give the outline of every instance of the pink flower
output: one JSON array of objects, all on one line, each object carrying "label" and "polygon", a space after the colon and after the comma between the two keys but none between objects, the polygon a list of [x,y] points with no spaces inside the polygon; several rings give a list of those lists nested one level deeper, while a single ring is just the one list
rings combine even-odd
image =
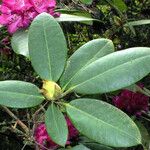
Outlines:
[{"label": "pink flower", "polygon": [[46,127],[44,123],[40,123],[42,124],[39,124],[35,131],[35,135],[34,136],[36,141],[40,146],[42,150],[45,150],[45,148],[50,148],[54,150],[59,147],[58,145],[54,143],[48,135],[47,130],[46,132]]},{"label": "pink flower", "polygon": [[124,91],[123,89],[120,95],[113,98],[113,103],[114,101],[115,106],[130,114],[138,116],[140,116],[144,110],[146,113],[148,110],[148,105],[149,97],[141,93],[137,92],[133,92],[129,90],[125,89]]},{"label": "pink flower", "polygon": [[[58,145],[52,141],[52,140],[49,136],[46,130],[46,127],[44,123],[40,123],[42,124],[39,124],[35,131],[34,137],[36,141],[40,146],[42,150],[45,150],[47,148],[55,150],[56,149],[60,146]],[[69,132],[68,139],[66,143],[66,145],[69,145],[71,142],[71,140],[76,139],[78,137],[79,133],[75,127],[73,125],[68,117],[65,117],[68,127]]]},{"label": "pink flower", "polygon": [[67,122],[69,132],[68,141],[76,138],[77,136],[78,138],[79,133],[77,129],[74,127],[72,123],[68,117],[65,117],[65,118]]},{"label": "pink flower", "polygon": [[50,11],[46,8],[54,9],[56,5],[56,1],[54,0],[30,0],[30,3],[34,6],[35,10],[39,13],[46,12]]},{"label": "pink flower", "polygon": [[28,27],[32,20],[39,14],[43,12],[46,12],[50,14],[55,17],[59,17],[60,14],[59,13],[55,13],[54,10],[56,6],[56,1],[54,0],[3,0],[2,3],[2,5],[0,5],[0,13],[1,11],[0,20],[0,24],[7,26],[10,33],[14,33],[17,29],[21,28],[25,28]]}]

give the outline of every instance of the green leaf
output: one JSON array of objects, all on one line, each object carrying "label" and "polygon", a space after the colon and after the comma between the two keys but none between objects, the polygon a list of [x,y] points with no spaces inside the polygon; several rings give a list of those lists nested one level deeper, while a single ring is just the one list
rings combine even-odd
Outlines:
[{"label": "green leaf", "polygon": [[81,2],[88,5],[92,4],[93,0],[80,0]]},{"label": "green leaf", "polygon": [[114,148],[108,147],[108,146],[97,143],[96,143],[92,140],[84,136],[80,136],[80,143],[81,143],[92,150],[114,150]]},{"label": "green leaf", "polygon": [[143,25],[150,24],[150,19],[144,19],[146,20],[142,19],[144,20],[133,21],[129,22],[123,26],[130,26],[128,25],[132,26],[136,26]]},{"label": "green leaf", "polygon": [[150,135],[145,127],[141,122],[137,121],[136,122],[137,126],[138,126],[142,136],[142,144],[144,148],[144,150],[149,150],[150,146]]},{"label": "green leaf", "polygon": [[80,144],[80,145],[75,146],[70,149],[71,150],[91,150],[85,146]]},{"label": "green leaf", "polygon": [[43,102],[44,98],[40,93],[38,87],[37,87],[33,84],[27,82],[8,80],[10,81],[1,81],[0,84],[0,104],[3,105],[10,107],[17,108],[23,108],[32,107],[38,105]]},{"label": "green leaf", "polygon": [[[21,29],[23,30],[18,30],[18,31],[14,33],[11,41],[11,45],[13,49],[15,52],[15,53],[23,55],[27,57],[29,57],[28,40],[28,32],[29,31]],[[72,22],[77,21],[75,22],[80,22],[84,23],[89,24],[91,25],[94,20],[97,21],[98,21],[98,20],[91,18],[90,14],[84,12],[76,11],[73,13],[75,15],[64,14],[60,14],[62,15],[58,18],[54,18],[59,22],[68,22],[68,21]],[[68,10],[63,10],[66,11]]]},{"label": "green leaf", "polygon": [[83,23],[88,25],[92,25],[94,20],[95,21],[96,21],[100,22],[100,20],[92,18],[90,13],[89,13],[85,11],[73,10],[61,9],[57,9],[57,12],[60,12],[61,14],[59,18],[57,18],[55,19],[59,22],[78,22]]},{"label": "green leaf", "polygon": [[61,86],[65,87],[64,88],[80,73],[85,67],[101,57],[102,57],[108,54],[113,52],[114,50],[114,46],[111,40],[105,39],[101,38],[103,39],[96,39],[89,42],[80,47],[69,59],[67,63],[67,66],[63,75],[60,80]]},{"label": "green leaf", "polygon": [[52,103],[48,108],[48,110],[46,112],[45,120],[47,131],[52,140],[59,145],[63,146],[64,147],[67,141],[68,135],[68,129],[66,121],[63,115],[59,109]]},{"label": "green leaf", "polygon": [[[72,15],[77,14],[82,14],[81,17],[83,14],[87,14],[87,16],[91,16],[91,14],[84,10],[80,10],[74,9],[70,8],[72,9],[66,8],[68,9],[58,9],[54,11],[56,12],[60,12],[62,14],[68,14]],[[57,18],[56,17],[56,19],[57,19]]]},{"label": "green leaf", "polygon": [[150,71],[150,48],[138,47],[136,48],[132,48],[112,53],[97,60],[83,68],[71,81],[68,85],[67,87],[68,91],[74,91],[78,93],[90,94],[101,93],[109,92],[118,90],[119,89],[126,87],[138,81],[147,75]]},{"label": "green leaf", "polygon": [[99,100],[91,99],[80,99],[76,100],[73,100],[70,104],[66,104],[66,109],[69,116],[69,117],[77,129],[83,134],[94,141],[108,146],[117,147],[128,147],[136,145],[141,144],[141,136],[139,131],[137,127],[133,121],[124,113],[115,107],[109,104]]},{"label": "green leaf", "polygon": [[114,7],[121,16],[124,15],[121,13],[127,10],[127,7],[123,0],[105,0],[109,5],[110,3],[110,6]]},{"label": "green leaf", "polygon": [[96,143],[85,143],[85,145],[89,148],[91,149],[89,150],[114,150],[114,149],[100,144]]},{"label": "green leaf", "polygon": [[15,53],[20,54],[24,56],[29,57],[28,42],[28,32],[29,31],[25,30],[21,29],[23,30],[18,30],[18,31],[14,33],[11,41],[11,45]]},{"label": "green leaf", "polygon": [[123,0],[112,0],[113,4],[122,12],[126,11],[127,9],[127,7]]},{"label": "green leaf", "polygon": [[63,32],[61,28],[57,22],[53,17],[46,13],[42,13],[35,18],[31,25],[29,29],[29,53],[30,57],[33,67],[38,74],[39,74],[42,79],[57,81],[62,73],[66,62],[67,49],[66,42]]},{"label": "green leaf", "polygon": [[95,21],[93,20],[98,21],[97,19],[94,19],[88,16],[81,16],[80,14],[78,15],[62,14],[61,13],[60,17],[59,17],[55,19],[59,22],[82,22],[80,23],[85,22],[89,22],[91,26],[92,22],[90,21]]}]

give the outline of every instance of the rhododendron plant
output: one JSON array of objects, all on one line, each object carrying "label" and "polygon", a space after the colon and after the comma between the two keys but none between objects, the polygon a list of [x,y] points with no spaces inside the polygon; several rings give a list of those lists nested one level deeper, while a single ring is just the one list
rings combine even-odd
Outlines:
[{"label": "rhododendron plant", "polygon": [[1,5],[0,6],[0,13],[1,11],[0,20],[0,24],[7,26],[10,33],[14,33],[17,29],[21,28],[25,28],[28,27],[32,20],[39,14],[43,12],[46,12],[50,14],[55,17],[57,17],[61,14],[57,13],[55,13],[54,10],[56,6],[56,1],[54,0],[3,0]]},{"label": "rhododendron plant", "polygon": [[[29,50],[29,56],[32,65],[38,77],[42,79],[41,85],[43,84],[40,88],[34,84],[22,81],[10,80],[0,82],[0,104],[8,107],[17,108],[27,108],[41,105],[40,109],[35,112],[37,114],[40,110],[44,111],[38,120],[44,122],[36,128],[34,136],[36,141],[40,144],[49,148],[52,147],[56,149],[58,145],[65,148],[66,144],[72,147],[75,143],[72,145],[70,141],[78,135],[86,136],[90,141],[109,146],[110,147],[129,147],[142,144],[142,140],[140,132],[138,128],[131,118],[127,114],[110,104],[99,99],[86,98],[87,95],[94,94],[101,94],[122,89],[135,83],[150,73],[150,48],[146,47],[136,47],[114,52],[114,46],[111,40],[102,38],[91,40],[82,46],[67,60],[67,55],[68,49],[64,33],[56,19],[48,13],[41,13],[32,22],[29,28],[28,34],[25,39]],[[35,3],[28,1],[36,11],[37,14],[45,10],[45,6],[34,1]],[[30,135],[29,130],[22,128],[28,137],[27,139],[34,139]],[[143,107],[139,109],[136,113],[147,108],[147,101]],[[76,97],[77,94],[82,95],[82,98]],[[24,4],[18,6],[24,9],[24,5]],[[145,97],[140,96],[145,102]],[[26,7],[30,8],[30,4],[25,6]],[[79,145],[79,149],[84,146]],[[134,99],[132,102],[137,103]]]}]

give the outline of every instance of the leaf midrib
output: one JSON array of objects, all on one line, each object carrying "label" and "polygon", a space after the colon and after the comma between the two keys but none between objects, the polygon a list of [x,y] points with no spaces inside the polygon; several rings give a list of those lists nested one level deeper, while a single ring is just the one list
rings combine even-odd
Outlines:
[{"label": "leaf midrib", "polygon": [[50,78],[52,79],[51,67],[50,63],[51,65],[50,57],[49,48],[48,44],[47,39],[45,28],[45,20],[43,20],[43,24],[41,25],[43,25],[43,29],[45,42],[47,54],[48,63],[48,67]]},{"label": "leaf midrib", "polygon": [[147,56],[140,57],[130,61],[126,62],[127,63],[123,63],[119,65],[117,65],[117,66],[107,70],[91,78],[87,80],[85,80],[85,81],[70,88],[68,88],[72,90],[76,88],[77,88],[77,87],[82,85],[85,84],[85,83],[90,81],[98,77],[99,76],[100,76],[110,71],[114,70],[119,67],[123,65],[127,65],[125,64],[130,63],[132,62],[132,64],[134,60],[135,63],[136,60],[146,58],[144,57],[149,57],[149,55]]},{"label": "leaf midrib", "polygon": [[[102,122],[103,124],[107,124],[106,125],[111,127],[121,132],[122,133],[126,134],[127,135],[131,138],[134,139],[139,143],[141,143],[140,140],[141,139],[136,139],[135,137],[130,135],[126,132],[123,132],[125,131],[118,129],[120,128],[115,128],[117,127],[110,125],[112,124],[108,124],[108,123],[103,121],[103,120],[96,118],[96,117],[89,114],[88,113],[81,110],[69,104],[66,105],[70,107],[71,107],[76,110],[84,114],[85,115],[89,116],[90,118],[94,118],[94,119],[99,121],[97,122]],[[138,140],[139,140],[139,141],[138,142]]]},{"label": "leaf midrib", "polygon": [[13,95],[15,95],[19,96],[17,95],[27,96],[38,97],[36,98],[44,99],[44,97],[35,95],[28,94],[17,92],[19,93],[15,92],[5,91],[0,91],[0,92],[5,93],[7,93]]}]

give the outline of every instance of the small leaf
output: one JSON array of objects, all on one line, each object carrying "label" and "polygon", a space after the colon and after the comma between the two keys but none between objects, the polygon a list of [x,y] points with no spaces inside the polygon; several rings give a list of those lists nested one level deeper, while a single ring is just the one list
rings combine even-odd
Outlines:
[{"label": "small leaf", "polygon": [[88,65],[95,61],[96,60],[110,53],[114,52],[114,46],[111,40],[105,39],[101,38],[103,39],[96,39],[89,42],[80,47],[69,59],[67,62],[67,66],[64,73],[63,74],[60,80],[61,86],[62,86],[64,90],[66,86]]},{"label": "small leaf", "polygon": [[89,94],[103,93],[108,92],[115,91],[122,88],[129,86],[138,81],[147,75],[150,71],[150,48],[142,47],[138,47],[136,48],[132,48],[120,51],[115,52],[101,58],[100,58],[92,63],[83,68],[75,77],[71,80],[66,89],[68,89],[74,91],[78,93]]},{"label": "small leaf", "polygon": [[88,5],[92,4],[93,0],[80,0],[81,2]]},{"label": "small leaf", "polygon": [[12,80],[8,80],[10,81],[1,81],[0,84],[0,104],[3,105],[10,107],[17,108],[23,108],[32,107],[38,105],[43,102],[44,98],[40,93],[38,87],[37,87],[33,84],[25,82]]},{"label": "small leaf", "polygon": [[84,24],[91,25],[93,24],[93,21],[99,21],[99,22],[101,21],[93,18],[92,18],[91,14],[87,12],[83,11],[73,10],[60,9],[56,11],[61,13],[61,14],[59,18],[57,18],[55,19],[59,22],[79,22]]},{"label": "small leaf", "polygon": [[109,104],[99,100],[91,99],[79,99],[71,101],[70,104],[66,104],[66,109],[69,116],[69,117],[75,126],[79,131],[80,132],[89,138],[94,141],[108,146],[117,147],[128,147],[136,145],[141,144],[141,136],[139,131],[137,127],[133,121],[124,113],[115,107]]},{"label": "small leaf", "polygon": [[128,25],[133,26],[138,26],[143,25],[150,24],[150,19],[144,19],[146,20],[142,19],[144,20],[132,21],[131,21],[124,25],[125,26],[130,26]]},{"label": "small leaf", "polygon": [[136,122],[137,126],[138,126],[142,136],[142,144],[144,148],[144,150],[149,150],[150,146],[150,135],[145,127],[141,122],[137,121]]},{"label": "small leaf", "polygon": [[31,25],[29,29],[29,53],[30,57],[33,67],[38,74],[39,74],[42,79],[49,80],[57,81],[62,73],[63,72],[66,61],[67,50],[66,41],[62,30],[60,26],[57,22],[53,17],[46,13],[42,13],[35,18]]},{"label": "small leaf", "polygon": [[59,22],[82,22],[80,23],[84,22],[88,22],[91,24],[93,23],[90,21],[95,21],[93,20],[98,21],[97,19],[94,19],[90,17],[78,15],[63,14],[61,14],[60,17],[59,17],[55,19]]},{"label": "small leaf", "polygon": [[63,146],[64,147],[67,141],[68,135],[68,130],[66,121],[63,115],[59,109],[52,103],[48,108],[47,112],[46,110],[45,120],[47,131],[52,140],[59,145]]},{"label": "small leaf", "polygon": [[93,20],[94,21],[103,22],[97,19],[92,18],[92,15],[88,12],[83,10],[81,11],[82,10],[70,9],[72,10],[68,9],[57,9],[56,12],[60,12],[61,14],[62,15],[58,18],[54,18],[59,22],[78,22],[83,23],[88,25],[92,25],[93,24]]},{"label": "small leaf", "polygon": [[123,0],[112,0],[112,3],[122,12],[126,11],[127,9],[127,7]]},{"label": "small leaf", "polygon": [[28,32],[29,31],[25,30],[21,29],[23,30],[18,30],[18,31],[14,33],[11,41],[11,45],[15,53],[20,54],[24,56],[29,57],[28,42]]}]

